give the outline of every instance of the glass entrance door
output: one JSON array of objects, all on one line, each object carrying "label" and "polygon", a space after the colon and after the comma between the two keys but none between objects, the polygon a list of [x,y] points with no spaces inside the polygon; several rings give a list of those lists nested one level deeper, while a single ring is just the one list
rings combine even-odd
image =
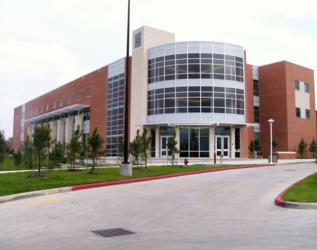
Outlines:
[{"label": "glass entrance door", "polygon": [[230,137],[228,136],[216,136],[216,151],[217,157],[223,156],[221,157],[225,158],[229,158],[230,154],[230,147],[229,149],[230,143]]},{"label": "glass entrance door", "polygon": [[167,146],[168,140],[170,136],[161,136],[160,139],[160,147],[161,157],[168,157],[166,156],[170,155],[170,153]]}]

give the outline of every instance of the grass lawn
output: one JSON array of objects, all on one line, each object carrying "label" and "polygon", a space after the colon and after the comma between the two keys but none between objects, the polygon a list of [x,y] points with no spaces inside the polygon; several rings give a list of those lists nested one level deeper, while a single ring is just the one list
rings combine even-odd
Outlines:
[{"label": "grass lawn", "polygon": [[14,163],[13,156],[11,155],[6,155],[5,158],[3,166],[0,166],[0,171],[4,171],[19,170],[23,170],[28,168],[26,168],[21,166],[19,167],[15,166]]},{"label": "grass lawn", "polygon": [[287,201],[300,202],[310,202],[317,203],[317,173],[316,173],[312,175],[304,179],[304,180],[297,184],[288,191],[282,198]]},{"label": "grass lawn", "polygon": [[0,174],[0,196],[13,194],[31,191],[48,189],[52,188],[63,187],[104,181],[119,180],[133,178],[138,178],[163,175],[174,173],[186,172],[204,170],[223,167],[225,166],[198,166],[178,167],[180,166],[172,167],[162,167],[154,166],[147,169],[133,168],[133,177],[123,177],[119,175],[119,168],[101,168],[97,169],[98,173],[96,174],[88,174],[88,170],[70,171],[60,170],[50,171],[47,177],[37,178],[30,178],[30,173],[16,173]]}]

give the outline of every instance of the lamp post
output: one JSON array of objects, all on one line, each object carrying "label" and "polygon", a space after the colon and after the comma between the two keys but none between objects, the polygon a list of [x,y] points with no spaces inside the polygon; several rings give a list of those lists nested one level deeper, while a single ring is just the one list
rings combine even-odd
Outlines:
[{"label": "lamp post", "polygon": [[129,108],[128,110],[129,104],[129,78],[130,74],[129,65],[129,51],[130,45],[129,47],[130,37],[130,0],[128,0],[128,6],[127,27],[127,40],[126,49],[125,70],[125,105],[124,126],[124,160],[121,165],[120,168],[120,175],[123,176],[132,176],[132,166],[130,162],[128,160],[129,154],[128,150],[129,140],[129,130],[128,132],[129,126]]},{"label": "lamp post", "polygon": [[270,126],[270,156],[269,163],[272,164],[273,164],[273,158],[272,160],[273,155],[273,151],[272,146],[273,142],[272,127],[273,122],[275,122],[271,117],[268,121],[268,122]]}]

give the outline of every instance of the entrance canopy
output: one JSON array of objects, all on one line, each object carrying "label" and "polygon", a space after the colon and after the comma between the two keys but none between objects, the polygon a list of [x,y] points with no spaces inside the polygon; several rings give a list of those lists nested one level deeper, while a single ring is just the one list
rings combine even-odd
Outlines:
[{"label": "entrance canopy", "polygon": [[54,117],[59,116],[66,114],[68,114],[75,111],[81,111],[85,109],[90,107],[89,105],[81,104],[76,104],[69,106],[50,112],[37,116],[30,118],[25,120],[25,122],[29,122],[33,123],[49,119]]},{"label": "entrance canopy", "polygon": [[222,126],[226,126],[231,127],[229,126],[242,127],[253,127],[256,125],[252,123],[198,123],[192,122],[190,123],[145,123],[144,126],[166,126],[170,127],[187,126],[209,126],[213,127]]}]

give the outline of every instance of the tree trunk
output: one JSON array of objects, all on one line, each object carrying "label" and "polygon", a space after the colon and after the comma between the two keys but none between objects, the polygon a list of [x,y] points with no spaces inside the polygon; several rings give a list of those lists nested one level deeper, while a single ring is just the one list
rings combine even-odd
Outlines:
[{"label": "tree trunk", "polygon": [[40,176],[40,171],[41,167],[40,163],[41,165],[40,157],[41,159],[41,154],[38,154],[38,176]]}]

